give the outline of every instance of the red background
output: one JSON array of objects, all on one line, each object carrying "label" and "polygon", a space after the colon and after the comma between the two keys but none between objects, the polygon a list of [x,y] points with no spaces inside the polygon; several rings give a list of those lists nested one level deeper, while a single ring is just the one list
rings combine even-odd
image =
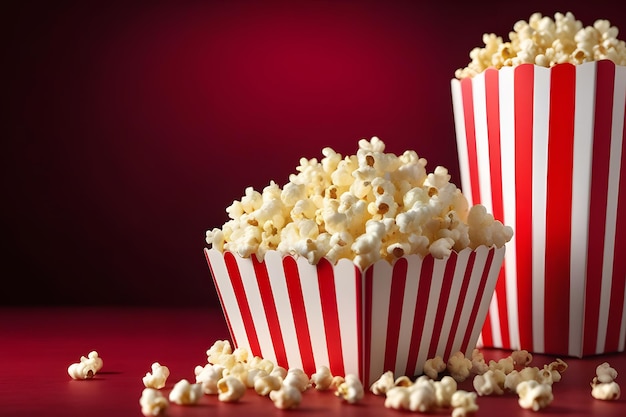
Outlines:
[{"label": "red background", "polygon": [[493,32],[506,38],[514,23],[540,10],[544,15],[570,11],[587,26],[598,18],[607,18],[626,35],[626,13],[617,5],[596,1],[479,2],[357,1],[315,1],[41,2],[16,2],[3,6],[3,96],[5,107],[2,124],[0,225],[2,232],[0,305],[57,304],[210,305],[217,301],[203,253],[205,230],[222,225],[226,218],[225,208],[249,186],[261,190],[271,179],[283,185],[302,157],[321,157],[321,149],[328,145],[344,155],[356,152],[358,139],[379,136],[395,154],[411,148],[427,159],[429,171],[441,164],[450,170],[454,182],[460,185],[449,83],[456,69],[467,65],[471,48],[482,45],[482,33]]}]

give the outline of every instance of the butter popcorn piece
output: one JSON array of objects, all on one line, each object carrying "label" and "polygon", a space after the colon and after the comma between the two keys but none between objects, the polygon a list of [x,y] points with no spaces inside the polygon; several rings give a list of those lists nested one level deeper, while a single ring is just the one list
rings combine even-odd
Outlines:
[{"label": "butter popcorn piece", "polygon": [[155,416],[164,415],[169,405],[167,398],[158,390],[153,388],[144,388],[141,396],[139,402],[141,407],[141,411],[144,416],[148,417]]},{"label": "butter popcorn piece", "polygon": [[461,382],[465,380],[470,374],[472,368],[472,364],[471,360],[467,359],[462,352],[457,352],[449,357],[447,364],[447,369],[450,374],[457,382]]},{"label": "butter popcorn piece", "polygon": [[310,385],[310,378],[305,374],[303,370],[296,368],[290,368],[287,373],[283,381],[283,385],[289,385],[294,387],[298,389],[303,393]]},{"label": "butter popcorn piece", "polygon": [[311,375],[310,383],[314,385],[316,389],[321,391],[326,390],[330,388],[333,381],[333,376],[327,366],[321,366],[317,368],[316,372]]},{"label": "butter popcorn piece", "polygon": [[477,394],[473,392],[469,392],[462,390],[460,390],[455,392],[452,396],[451,401],[451,405],[453,408],[452,417],[465,417],[474,415],[478,410],[478,406],[476,403]]},{"label": "butter popcorn piece", "polygon": [[343,399],[350,404],[354,404],[358,402],[363,399],[364,395],[364,390],[363,386],[361,382],[357,376],[353,374],[347,374],[344,379],[344,382],[339,385],[336,390],[335,395]]},{"label": "butter popcorn piece", "polygon": [[218,391],[218,399],[223,402],[237,402],[242,398],[246,391],[246,387],[242,381],[238,378],[234,376],[230,375],[224,377],[218,381],[217,385]]},{"label": "butter popcorn piece", "polygon": [[414,384],[408,387],[409,394],[408,399],[409,397],[408,409],[415,412],[426,413],[433,411],[437,406],[437,398],[436,389],[433,382],[430,378],[424,376],[417,379]]},{"label": "butter popcorn piece", "polygon": [[272,401],[276,408],[283,409],[291,409],[299,407],[301,402],[302,398],[301,390],[296,387],[292,385],[287,385],[283,384],[278,390],[274,390],[269,393],[269,397]]},{"label": "butter popcorn piece", "polygon": [[160,364],[159,362],[154,362],[151,366],[151,374],[149,371],[142,379],[143,383],[146,388],[160,389],[164,387],[166,383],[166,381],[170,374],[169,368]]},{"label": "butter popcorn piece", "polygon": [[68,373],[72,379],[88,379],[93,378],[97,372],[101,369],[103,365],[103,361],[98,355],[97,351],[91,351],[87,357],[83,356],[80,357],[80,362],[71,364],[68,368]]},{"label": "butter popcorn piece", "polygon": [[616,400],[620,398],[620,387],[614,380],[618,374],[616,370],[610,366],[609,362],[605,362],[597,366],[596,370],[596,374],[591,383],[592,391],[591,393],[594,398],[600,400]]},{"label": "butter popcorn piece", "polygon": [[385,395],[389,390],[395,386],[395,380],[394,375],[392,371],[386,371],[370,386],[370,390],[373,394],[378,395]]},{"label": "butter popcorn piece", "polygon": [[551,403],[553,399],[552,386],[548,384],[543,384],[533,380],[527,380],[519,383],[516,390],[519,397],[518,402],[521,407],[525,409],[532,409],[533,411],[537,411],[546,407]]},{"label": "butter popcorn piece", "polygon": [[191,384],[188,380],[184,379],[180,379],[174,386],[169,395],[169,401],[175,403],[179,405],[195,405],[199,401],[203,394],[203,386],[199,383]]},{"label": "butter popcorn piece", "polygon": [[201,384],[205,394],[218,394],[219,392],[217,385],[218,381],[223,377],[224,370],[224,366],[218,365],[207,364],[203,366],[196,366],[194,371],[196,382]]},{"label": "butter popcorn piece", "polygon": [[436,357],[426,360],[424,364],[423,370],[425,375],[432,379],[437,379],[438,375],[446,369],[446,364],[440,356],[436,356]]}]

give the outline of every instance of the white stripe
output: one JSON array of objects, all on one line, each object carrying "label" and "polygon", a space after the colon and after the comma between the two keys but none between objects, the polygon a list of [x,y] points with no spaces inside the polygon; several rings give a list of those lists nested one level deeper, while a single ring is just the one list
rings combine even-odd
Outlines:
[{"label": "white stripe", "polygon": [[533,238],[532,251],[533,273],[532,288],[533,346],[532,350],[539,352],[544,352],[544,327],[545,273],[546,221],[547,159],[548,145],[550,90],[550,69],[534,65],[533,130],[533,153],[532,186],[533,190],[532,213]]},{"label": "white stripe", "polygon": [[489,151],[489,143],[487,121],[486,102],[485,79],[484,72],[472,79],[473,93],[474,116],[476,135],[476,149],[477,153],[480,194],[481,204],[486,208],[489,213],[493,213],[491,183],[491,175]]},{"label": "white stripe", "polygon": [[237,347],[244,347],[250,350],[250,345],[247,336],[241,314],[227,269],[223,254],[216,249],[210,248],[207,252],[212,273],[221,297],[222,306],[228,317],[233,336],[237,343]]},{"label": "white stripe", "polygon": [[234,256],[240,272],[245,293],[261,351],[261,356],[276,363],[276,356],[270,334],[269,329],[268,322],[257,282],[256,276],[251,258],[243,258],[239,256]]},{"label": "white stripe", "polygon": [[[515,140],[514,71],[513,67],[503,67],[499,72],[500,137],[501,143],[502,191],[504,214],[504,219],[501,219],[505,225],[514,226],[516,222],[516,186],[515,179],[516,165]],[[514,232],[512,239],[507,243],[507,247],[504,264],[506,284],[507,316],[508,317],[510,348],[515,350],[521,348],[520,343],[517,285],[516,237]]]},{"label": "white stripe", "polygon": [[388,370],[383,369],[385,353],[391,288],[392,271],[391,266],[385,261],[379,261],[369,268],[374,268],[373,272],[372,289],[371,335],[370,366],[370,376],[381,375]]},{"label": "white stripe", "polygon": [[[459,300],[460,305],[456,307],[462,309],[458,326],[459,331],[457,331],[451,351],[452,354],[460,350],[464,337],[467,332],[471,331],[468,327],[471,312],[477,299],[477,293],[481,278],[481,273],[486,261],[487,252],[483,250],[476,250],[476,255],[469,279],[469,282],[465,297],[464,299]],[[459,253],[459,256],[467,256],[468,258],[472,251],[468,247]],[[488,305],[490,297],[485,297],[482,301]]]},{"label": "white stripe", "polygon": [[494,291],[489,304],[489,316],[487,317],[490,321],[492,332],[492,343],[491,347],[500,348],[508,348],[507,346],[503,346],[501,326],[499,314],[498,301],[498,291]]},{"label": "white stripe", "polygon": [[[482,299],[477,299],[474,301],[479,303],[479,305],[473,330],[471,330],[471,334],[465,355],[467,356],[471,353],[476,344],[471,342],[476,339],[482,327],[482,323],[488,307],[487,302],[489,299],[489,295],[494,291],[505,253],[505,247],[502,247],[495,250],[490,268],[488,272],[487,280],[485,285]],[[482,275],[482,270],[486,270],[486,261],[489,249],[485,246],[481,246],[475,250],[485,252],[485,261],[483,261],[480,275]]]},{"label": "white stripe", "polygon": [[472,200],[472,194],[470,176],[468,151],[466,131],[461,83],[458,79],[451,80],[451,87],[453,108],[456,136],[456,140],[459,166],[460,172],[461,190],[466,197],[470,205],[473,205]]},{"label": "white stripe", "polygon": [[363,379],[363,375],[359,374],[359,348],[360,344],[358,331],[360,324],[358,320],[358,310],[357,299],[360,295],[360,291],[357,295],[357,288],[355,266],[351,260],[346,259],[342,259],[338,261],[333,270],[335,283],[336,303],[338,312],[343,361],[345,373],[358,375]]},{"label": "white stripe", "polygon": [[440,338],[436,353],[436,356],[443,356],[447,344],[450,338],[454,338],[455,334],[452,331],[453,318],[459,304],[460,291],[462,287],[464,275],[467,266],[468,258],[467,251],[465,256],[457,256],[457,259],[451,284],[449,297],[447,302],[444,319],[442,325]]},{"label": "white stripe", "polygon": [[571,219],[570,261],[569,332],[568,355],[580,357],[582,353],[582,347],[584,310],[581,306],[585,300],[585,280],[587,264],[588,235],[590,207],[590,194],[591,184],[595,101],[596,83],[595,79],[597,66],[596,61],[576,66],[575,107],[573,149]]},{"label": "white stripe", "polygon": [[407,257],[407,279],[405,285],[402,312],[402,319],[400,324],[398,346],[398,350],[396,360],[396,370],[400,370],[404,374],[407,364],[410,352],[411,342],[413,338],[412,330],[414,324],[414,320],[420,277],[419,278],[423,258],[418,255],[412,255]]},{"label": "white stripe", "polygon": [[[626,94],[626,66],[615,66],[615,77],[612,118],[608,184],[607,195],[607,204],[604,247],[602,277],[603,282],[600,308],[597,353],[604,353],[608,321],[618,319],[609,317],[610,297],[613,272],[613,261],[615,256],[621,256],[615,253],[615,246],[617,215],[617,205],[620,188],[619,181],[620,177],[623,140]],[[622,320],[622,333],[625,327]]]},{"label": "white stripe", "polygon": [[433,271],[431,277],[420,277],[423,279],[430,279],[431,283],[425,317],[423,318],[424,324],[418,352],[418,357],[416,365],[416,370],[421,373],[424,363],[428,358],[429,349],[433,334],[437,310],[439,304],[442,284],[447,258],[443,259],[434,259]]},{"label": "white stripe", "polygon": [[294,318],[289,297],[283,263],[282,264],[283,255],[275,251],[268,251],[264,258],[274,299],[276,309],[282,335],[288,363],[290,367],[295,367],[302,370],[303,364],[299,348],[299,344],[295,327]]},{"label": "white stripe", "polygon": [[329,366],[329,360],[327,343],[319,290],[319,285],[316,266],[309,263],[307,259],[300,256],[297,260],[298,271],[300,276],[302,291],[307,319],[311,340],[313,355],[316,367],[322,365]]}]

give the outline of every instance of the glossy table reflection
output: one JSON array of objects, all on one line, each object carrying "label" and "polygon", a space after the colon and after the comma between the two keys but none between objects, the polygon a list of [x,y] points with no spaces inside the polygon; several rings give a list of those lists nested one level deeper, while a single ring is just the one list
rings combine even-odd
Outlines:
[{"label": "glossy table reflection", "polygon": [[[206,364],[206,350],[217,340],[230,337],[220,309],[173,309],[107,307],[99,308],[0,308],[0,417],[58,415],[67,416],[142,416],[138,402],[143,388],[142,378],[156,360],[172,371],[163,392],[166,396],[176,382],[184,378],[194,382],[194,366]],[[384,408],[384,398],[369,393],[359,405],[348,405],[329,392],[321,392],[311,389],[305,392],[300,409],[285,411],[276,409],[270,400],[249,390],[239,404],[220,403],[215,396],[204,396],[197,406],[170,405],[167,415],[184,417],[203,416],[281,415],[286,412],[291,416],[398,416],[408,413]],[[626,353],[596,356],[584,359],[562,358],[570,365],[561,382],[554,384],[554,400],[549,407],[541,411],[541,415],[594,416],[626,416],[626,392],[619,401],[608,402],[595,400],[591,397],[589,384],[599,363],[607,361],[620,373],[616,381],[626,390]],[[508,394],[503,396],[478,397],[478,416],[529,416],[537,413],[519,408],[516,395]],[[98,351],[104,362],[103,368],[94,379],[77,381],[71,379],[67,373],[67,367],[92,350]],[[557,358],[549,355],[535,355],[532,365],[541,366]],[[486,359],[496,359],[509,355],[507,351],[483,350]],[[451,409],[441,409],[433,415],[451,415]],[[470,380],[461,383],[460,388],[472,390]]]}]

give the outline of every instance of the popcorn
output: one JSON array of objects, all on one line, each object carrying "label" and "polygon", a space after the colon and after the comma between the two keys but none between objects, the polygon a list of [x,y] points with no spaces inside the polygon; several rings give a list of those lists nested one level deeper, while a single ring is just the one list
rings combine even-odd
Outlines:
[{"label": "popcorn", "polygon": [[103,365],[103,361],[98,355],[97,351],[91,351],[87,357],[83,356],[80,357],[80,362],[71,364],[68,368],[68,374],[74,379],[90,379],[101,369]]},{"label": "popcorn", "polygon": [[359,402],[364,396],[364,391],[363,386],[361,382],[357,376],[353,374],[347,374],[345,377],[344,382],[339,385],[336,390],[335,395],[342,398],[349,403],[352,404]]},{"label": "popcorn", "polygon": [[[513,230],[496,220],[481,206],[468,207],[467,200],[456,186],[450,183],[450,176],[444,167],[436,167],[434,172],[426,174],[426,161],[411,150],[399,156],[384,152],[385,145],[377,136],[369,140],[361,139],[356,155],[343,157],[330,148],[323,148],[323,160],[301,158],[299,165],[282,189],[273,181],[260,192],[247,188],[240,201],[234,201],[226,210],[230,219],[219,229],[215,228],[206,232],[206,242],[219,251],[231,251],[245,258],[255,254],[261,261],[268,250],[304,257],[314,265],[324,256],[333,263],[342,258],[352,259],[362,270],[381,259],[391,262],[400,257],[411,254],[432,255],[437,258],[443,258],[467,247],[474,249],[481,245],[501,247],[512,238]],[[210,356],[220,353],[218,348]]]},{"label": "popcorn", "polygon": [[475,414],[479,407],[476,403],[476,393],[460,390],[455,392],[452,396],[451,401],[451,405],[453,408],[452,417],[464,417],[469,416]]},{"label": "popcorn", "polygon": [[271,391],[278,390],[282,387],[282,378],[274,375],[267,375],[257,378],[254,382],[254,389],[256,393],[262,396],[266,396],[270,394]]},{"label": "popcorn", "polygon": [[425,361],[423,370],[425,375],[426,375],[432,379],[436,379],[439,373],[443,372],[446,368],[446,364],[440,356],[436,356],[435,358],[429,359]]},{"label": "popcorn", "polygon": [[298,389],[303,392],[309,387],[310,381],[309,377],[305,374],[303,370],[296,368],[292,368],[288,370],[283,382],[283,385],[289,385],[294,387]]},{"label": "popcorn", "polygon": [[217,384],[218,392],[218,399],[223,402],[235,402],[239,400],[245,393],[246,387],[242,381],[238,378],[234,376],[230,375],[231,376],[226,376],[219,380]]},{"label": "popcorn", "polygon": [[551,403],[553,399],[552,386],[548,384],[543,384],[534,380],[521,381],[517,386],[517,391],[519,398],[518,402],[521,407],[525,409],[532,409],[533,411],[537,411],[546,407]]},{"label": "popcorn", "polygon": [[609,362],[605,362],[596,367],[596,377],[594,377],[591,383],[592,390],[591,394],[595,399],[604,400],[616,400],[620,398],[620,387],[614,380],[617,376],[618,372],[607,363]]},{"label": "popcorn", "polygon": [[457,79],[472,77],[491,67],[499,69],[505,66],[516,66],[526,63],[549,67],[563,63],[578,65],[587,62],[603,60],[610,60],[619,65],[626,65],[626,42],[617,39],[618,29],[610,24],[609,20],[596,20],[593,25],[585,27],[570,11],[565,14],[555,13],[554,18],[536,13],[532,14],[527,22],[522,20],[515,23],[507,41],[494,34],[483,34],[484,48],[475,47],[469,54],[471,61],[465,68],[459,69],[454,73]]},{"label": "popcorn", "polygon": [[220,365],[205,364],[207,365],[203,366],[195,366],[194,372],[196,379],[196,383],[200,383],[202,386],[204,394],[218,394],[219,392],[217,385],[218,381],[223,377],[224,367]]},{"label": "popcorn", "polygon": [[452,396],[457,389],[457,382],[450,376],[445,376],[439,381],[435,381],[434,384],[435,389],[437,406],[445,408],[450,406]]},{"label": "popcorn", "polygon": [[148,417],[153,416],[157,416],[165,414],[165,412],[169,405],[167,398],[165,398],[161,392],[156,389],[152,388],[144,388],[141,396],[139,402],[141,407],[141,411],[144,416]]},{"label": "popcorn", "polygon": [[143,378],[142,380],[145,387],[148,388],[160,389],[164,387],[167,379],[170,374],[169,368],[166,366],[164,366],[157,362],[154,362],[151,366],[152,373],[148,372]]},{"label": "popcorn", "polygon": [[270,399],[272,400],[276,408],[283,409],[290,409],[297,408],[300,404],[302,397],[301,391],[296,387],[292,385],[287,385],[283,384],[280,389],[271,391],[269,394]]},{"label": "popcorn", "polygon": [[333,377],[328,367],[326,366],[320,366],[315,373],[311,375],[310,383],[314,385],[316,389],[321,391],[329,389],[333,381]]},{"label": "popcorn", "polygon": [[408,409],[409,405],[409,396],[410,392],[407,387],[395,387],[395,386],[387,390],[384,405],[387,408],[391,408],[399,410]]},{"label": "popcorn", "polygon": [[494,370],[491,369],[481,375],[476,375],[473,380],[473,386],[479,396],[496,394],[500,395],[504,394],[504,387],[506,378],[506,374],[502,370],[498,369]]},{"label": "popcorn", "polygon": [[382,395],[386,394],[391,388],[395,387],[395,381],[394,376],[392,371],[387,371],[381,375],[382,376],[370,385],[370,391],[376,395]]},{"label": "popcorn", "polygon": [[472,367],[472,362],[464,356],[463,352],[457,352],[448,358],[447,369],[450,374],[457,382],[461,382],[465,380],[470,374]]},{"label": "popcorn", "polygon": [[409,389],[409,400],[408,409],[415,412],[427,413],[434,410],[437,405],[437,399],[436,390],[433,381],[429,378],[424,376],[417,379],[415,383]]},{"label": "popcorn", "polygon": [[195,405],[199,401],[203,394],[203,389],[202,384],[198,383],[192,384],[186,379],[182,379],[175,384],[169,395],[169,401],[173,402],[179,405]]}]

